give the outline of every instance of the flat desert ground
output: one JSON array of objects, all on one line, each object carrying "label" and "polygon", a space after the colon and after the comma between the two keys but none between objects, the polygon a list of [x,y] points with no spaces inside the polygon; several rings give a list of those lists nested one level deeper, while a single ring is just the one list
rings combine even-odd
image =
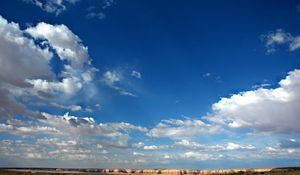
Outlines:
[{"label": "flat desert ground", "polygon": [[254,168],[248,171],[240,171],[232,172],[234,171],[233,169],[231,173],[230,171],[232,170],[228,170],[221,172],[216,172],[219,170],[199,171],[186,171],[182,170],[168,171],[152,170],[157,172],[155,172],[150,173],[150,172],[145,173],[139,172],[121,172],[123,173],[115,172],[91,172],[69,171],[56,170],[50,171],[46,170],[42,170],[20,169],[0,169],[0,175],[158,175],[156,174],[165,175],[196,175],[207,174],[222,175],[226,174],[226,175],[230,174],[243,175],[258,175],[262,174],[267,175],[300,175],[300,169],[298,168],[296,169],[273,169],[269,171],[262,171],[256,172]]}]

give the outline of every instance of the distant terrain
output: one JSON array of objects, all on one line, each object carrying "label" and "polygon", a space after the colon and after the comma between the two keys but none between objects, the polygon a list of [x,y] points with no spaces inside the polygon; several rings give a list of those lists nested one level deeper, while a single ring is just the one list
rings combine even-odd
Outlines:
[{"label": "distant terrain", "polygon": [[81,175],[79,174],[86,175],[127,175],[154,175],[158,174],[165,175],[195,175],[199,174],[199,175],[203,174],[210,175],[208,174],[219,175],[229,174],[254,175],[262,174],[269,175],[300,175],[300,168],[296,167],[294,168],[277,168],[269,169],[271,168],[259,169],[236,169],[214,170],[190,170],[168,169],[147,169],[143,170],[139,169],[138,170],[134,169],[72,169],[50,168],[4,168],[0,169],[0,175],[32,175],[30,174],[39,175]]}]

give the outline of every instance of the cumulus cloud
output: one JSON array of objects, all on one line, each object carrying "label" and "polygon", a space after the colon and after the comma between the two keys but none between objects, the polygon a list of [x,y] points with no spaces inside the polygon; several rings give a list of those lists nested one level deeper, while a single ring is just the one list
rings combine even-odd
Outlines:
[{"label": "cumulus cloud", "polygon": [[102,79],[105,84],[111,88],[117,91],[122,95],[127,96],[131,96],[135,97],[136,95],[117,85],[117,84],[121,82],[122,78],[123,78],[121,74],[115,71],[108,71],[103,74],[103,79]]},{"label": "cumulus cloud", "polygon": [[82,84],[79,79],[78,79],[74,77],[66,77],[68,78],[64,78],[61,82],[50,82],[46,80],[40,79],[27,80],[28,83],[32,84],[34,89],[44,92],[49,93],[61,92],[72,95],[79,91],[82,87]]},{"label": "cumulus cloud", "polygon": [[14,157],[19,159],[21,158],[27,160],[37,160],[41,159],[48,160],[73,160],[71,161],[78,160],[86,160],[91,159],[96,157],[93,154],[91,149],[83,148],[83,146],[79,144],[72,140],[63,141],[59,141],[59,139],[55,138],[49,139],[39,139],[34,143],[27,143],[22,140],[13,141],[11,140],[4,140],[0,141],[0,155],[5,156]]},{"label": "cumulus cloud", "polygon": [[9,23],[7,20],[0,16],[0,85],[0,110],[0,117],[10,117],[16,115],[25,114],[36,117],[40,118],[41,116],[38,112],[34,112],[30,110],[24,105],[16,100],[15,97],[16,92],[24,92],[20,89],[26,89],[32,87],[29,83],[24,80],[27,78],[49,78],[53,75],[49,66],[49,61],[52,57],[52,53],[50,52],[48,48],[42,48],[35,44],[33,40],[28,38],[24,36],[24,32],[20,28],[18,24],[13,22]]},{"label": "cumulus cloud", "polygon": [[67,9],[66,5],[67,3],[71,4],[75,4],[77,2],[81,0],[45,0],[24,0],[25,2],[33,4],[37,6],[43,10],[49,13],[56,13],[54,14],[58,15],[62,12]]},{"label": "cumulus cloud", "polygon": [[[10,117],[18,115],[23,115],[38,118],[43,118],[40,112],[31,110],[19,99],[24,96],[31,97],[48,98],[59,97],[55,94],[60,93],[68,95],[73,95],[77,92],[82,89],[85,84],[90,84],[97,69],[92,67],[90,59],[87,51],[87,47],[83,46],[78,36],[74,34],[65,25],[52,25],[44,23],[40,23],[35,27],[30,27],[25,30],[20,29],[19,25],[13,22],[9,22],[1,16],[0,17],[0,67],[0,110],[0,117]],[[56,53],[61,60],[67,60],[67,63],[63,63],[63,69],[58,76],[51,70],[50,61]],[[72,106],[72,110],[77,110],[79,107]]]},{"label": "cumulus cloud", "polygon": [[208,121],[215,123],[224,124],[231,128],[249,128],[261,131],[266,131],[278,133],[299,133],[300,129],[298,125],[300,121],[299,115],[300,111],[299,107],[300,103],[300,70],[296,69],[288,73],[286,77],[279,82],[279,87],[272,89],[260,88],[256,90],[247,91],[232,95],[231,97],[225,98],[221,98],[221,100],[212,105],[212,112],[205,117]]},{"label": "cumulus cloud", "polygon": [[[44,23],[40,23],[35,26],[22,30],[17,23],[9,22],[0,16],[0,110],[0,116],[2,119],[0,126],[0,132],[4,133],[10,136],[22,138],[24,142],[9,141],[0,143],[0,152],[1,156],[14,156],[25,159],[38,159],[43,158],[71,160],[78,160],[95,158],[96,154],[109,154],[110,149],[129,149],[128,143],[131,131],[148,132],[147,128],[124,122],[116,123],[98,123],[91,117],[77,117],[67,113],[64,115],[55,115],[43,112],[35,111],[30,110],[27,104],[34,105],[30,100],[34,99],[36,104],[40,103],[72,111],[79,111],[84,109],[80,106],[75,104],[71,105],[62,103],[61,96],[68,97],[74,95],[79,91],[92,82],[97,69],[91,65],[91,60],[88,54],[87,47],[82,44],[78,36],[64,25],[53,25]],[[55,55],[61,60],[62,70],[52,71],[50,64]],[[109,84],[114,85],[116,80],[112,79]],[[29,143],[27,137],[32,141],[36,140],[36,143]],[[5,117],[13,117],[15,118],[3,119]],[[43,139],[35,139],[45,137],[49,140]],[[100,108],[99,103],[94,106]],[[92,145],[100,145],[103,147],[97,147]],[[28,116],[35,117],[30,119]]]},{"label": "cumulus cloud", "polygon": [[300,36],[293,36],[292,34],[281,29],[277,29],[274,33],[274,31],[272,31],[267,34],[261,36],[262,39],[265,43],[266,49],[267,47],[267,53],[271,53],[276,51],[276,46],[280,45],[284,45],[284,44],[288,45],[290,51],[294,51],[300,48]]},{"label": "cumulus cloud", "polygon": [[205,134],[215,134],[221,131],[221,128],[218,126],[205,123],[203,121],[195,119],[186,119],[182,120],[176,119],[171,119],[167,120],[163,120],[148,132],[147,135],[151,137],[168,137],[172,139],[187,139],[196,137]]},{"label": "cumulus cloud", "polygon": [[49,93],[61,92],[72,95],[82,89],[83,85],[91,81],[97,69],[91,66],[91,60],[90,60],[87,47],[82,44],[80,38],[71,31],[67,26],[63,25],[53,25],[41,22],[34,27],[29,27],[25,31],[36,39],[43,40],[43,44],[48,46],[54,49],[61,60],[67,60],[69,64],[64,64],[64,69],[61,73],[62,81],[51,81],[44,79],[27,79],[27,82],[33,85],[34,89],[44,92]]},{"label": "cumulus cloud", "polygon": [[43,92],[52,94],[59,93],[64,93],[71,96],[75,94],[82,89],[84,85],[90,84],[92,80],[97,69],[92,67],[87,68],[83,69],[77,69],[73,68],[69,65],[64,65],[64,71],[62,71],[60,76],[64,78],[60,81],[55,80],[51,81],[44,79],[26,79],[26,82],[30,83],[32,85],[34,89]]},{"label": "cumulus cloud", "polygon": [[[36,140],[36,144],[28,143],[28,140],[21,144],[28,145],[32,145],[33,150],[30,151],[22,149],[15,150],[20,157],[33,159],[40,158],[35,156],[29,157],[24,154],[33,155],[36,153],[40,153],[44,159],[76,160],[91,159],[96,159],[94,155],[101,154],[108,154],[109,150],[118,149],[113,151],[118,153],[118,150],[122,150],[129,149],[128,142],[130,138],[129,133],[134,131],[147,132],[146,128],[122,122],[120,123],[98,123],[91,117],[79,117],[73,116],[67,113],[62,116],[43,113],[46,119],[44,120],[39,120],[25,121],[17,119],[10,119],[3,123],[0,124],[0,132],[6,133],[9,135],[15,135],[23,137],[32,137],[32,141]],[[0,155],[1,153],[1,146],[3,146],[7,143],[0,143]],[[11,155],[14,151],[10,151]]]},{"label": "cumulus cloud", "polygon": [[90,136],[115,137],[120,137],[127,136],[127,132],[134,130],[141,131],[141,132],[145,132],[148,130],[145,128],[140,126],[136,126],[131,124],[122,122],[120,123],[96,123],[96,121],[91,117],[83,117],[83,118],[70,115],[67,112],[66,114],[62,116],[56,115],[52,115],[47,113],[43,113],[47,120],[43,121],[47,125],[55,127],[59,130],[66,134],[78,136]]},{"label": "cumulus cloud", "polygon": [[41,39],[45,40],[48,44],[54,48],[58,55],[61,60],[68,60],[73,65],[81,65],[84,63],[89,61],[88,49],[81,42],[80,38],[76,35],[66,26],[62,24],[63,25],[53,25],[42,22],[40,22],[34,27],[30,27],[26,29],[27,34],[28,33],[36,39]]}]

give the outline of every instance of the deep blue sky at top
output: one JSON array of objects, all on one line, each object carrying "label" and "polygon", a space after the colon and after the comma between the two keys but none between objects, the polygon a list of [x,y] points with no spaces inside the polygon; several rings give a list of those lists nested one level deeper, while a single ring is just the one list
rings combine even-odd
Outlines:
[{"label": "deep blue sky at top", "polygon": [[[247,1],[230,0],[226,1],[172,0],[132,0],[128,1],[120,0],[106,12],[106,18],[102,20],[86,18],[87,8],[98,1],[88,0],[80,1],[78,5],[69,5],[67,10],[58,15],[42,12],[40,8],[23,2],[19,0],[1,2],[0,14],[8,20],[18,22],[24,29],[26,24],[35,24],[42,21],[52,24],[64,24],[80,37],[84,45],[88,46],[90,55],[93,60],[93,64],[102,72],[113,69],[121,69],[136,70],[142,73],[142,79],[134,82],[134,90],[138,97],[125,97],[98,83],[101,90],[94,100],[104,108],[92,115],[100,121],[123,121],[146,126],[152,126],[162,119],[167,118],[178,118],[183,116],[194,117],[200,117],[210,110],[212,104],[218,101],[220,97],[226,97],[233,93],[250,90],[253,85],[260,84],[265,81],[275,86],[277,82],[285,76],[287,72],[300,67],[299,51],[287,52],[287,48],[270,55],[266,54],[264,43],[260,39],[261,35],[280,28],[296,35],[300,35],[300,14],[297,10],[298,1]],[[210,77],[202,77],[206,73],[212,73]],[[99,73],[99,82],[101,78]]]}]

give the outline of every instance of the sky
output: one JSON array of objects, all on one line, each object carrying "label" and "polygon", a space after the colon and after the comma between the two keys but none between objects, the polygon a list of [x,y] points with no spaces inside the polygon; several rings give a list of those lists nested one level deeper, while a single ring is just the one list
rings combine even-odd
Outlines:
[{"label": "sky", "polygon": [[300,1],[292,0],[263,1],[255,0],[202,1],[194,0],[133,0],[129,1],[113,0],[13,0],[1,2],[0,11],[0,167],[51,167],[102,168],[185,168],[198,169],[300,166],[300,31]]}]

